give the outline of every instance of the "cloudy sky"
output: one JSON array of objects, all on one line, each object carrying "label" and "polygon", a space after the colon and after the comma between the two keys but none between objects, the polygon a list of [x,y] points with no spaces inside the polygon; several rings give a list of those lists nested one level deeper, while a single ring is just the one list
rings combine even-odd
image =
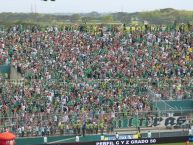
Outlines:
[{"label": "cloudy sky", "polygon": [[184,10],[193,10],[193,0],[57,0],[54,2],[50,2],[52,1],[45,2],[41,0],[0,0],[0,12],[32,12],[36,11],[39,13],[70,13],[75,12],[73,13],[86,12],[96,11],[99,12],[121,12],[119,11],[128,12],[145,11],[158,9],[165,8],[172,8]]}]

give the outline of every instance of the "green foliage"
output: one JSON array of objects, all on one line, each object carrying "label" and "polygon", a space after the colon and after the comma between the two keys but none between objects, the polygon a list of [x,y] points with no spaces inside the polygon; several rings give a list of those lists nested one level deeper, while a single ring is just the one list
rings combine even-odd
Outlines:
[{"label": "green foliage", "polygon": [[73,14],[71,17],[71,22],[76,22],[81,20],[81,16],[78,14]]},{"label": "green foliage", "polygon": [[108,23],[112,23],[113,21],[113,16],[111,15],[107,15],[105,16],[104,16],[101,18],[103,22]]},{"label": "green foliage", "polygon": [[169,9],[164,9],[148,12],[142,12],[138,14],[138,18],[142,20],[146,20],[150,22],[150,23],[157,24],[170,24],[174,22],[175,20],[178,23],[182,23],[182,22],[184,23],[191,22],[193,17],[193,11],[180,11],[168,8]]},{"label": "green foliage", "polygon": [[87,23],[88,22],[88,18],[87,17],[83,17],[81,18],[82,22],[83,23]]},{"label": "green foliage", "polygon": [[152,11],[151,11],[132,13],[128,13],[122,12],[112,13],[107,15],[103,15],[96,12],[93,12],[85,14],[79,14],[65,15],[59,14],[61,15],[53,14],[46,14],[26,13],[0,13],[0,24],[8,25],[16,23],[28,23],[49,25],[54,24],[75,23],[112,23],[119,22],[123,23],[130,24],[134,17],[140,23],[141,23],[145,20],[152,24],[169,24],[174,23],[174,21],[178,23],[185,23],[189,22],[192,23],[193,13],[193,11],[177,10],[169,8],[164,9]]}]

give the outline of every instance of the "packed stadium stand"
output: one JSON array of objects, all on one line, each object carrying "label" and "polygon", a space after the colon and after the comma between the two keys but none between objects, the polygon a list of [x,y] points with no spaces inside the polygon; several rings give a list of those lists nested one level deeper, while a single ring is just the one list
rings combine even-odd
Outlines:
[{"label": "packed stadium stand", "polygon": [[[125,28],[122,26],[100,25],[80,26],[69,25],[65,27],[49,27],[45,28],[37,26],[28,26],[16,25],[0,33],[0,65],[1,76],[0,87],[0,129],[5,130],[7,128],[21,137],[28,136],[38,136],[64,134],[80,134],[85,130],[87,134],[94,134],[106,132],[111,133],[118,129],[140,128],[156,127],[163,128],[172,127],[180,128],[191,123],[192,119],[193,100],[193,33],[191,29],[185,25],[167,26],[165,27],[156,25],[148,26],[132,26]],[[156,119],[161,117],[164,123],[160,125]],[[173,117],[173,122],[167,122],[168,117]]]}]

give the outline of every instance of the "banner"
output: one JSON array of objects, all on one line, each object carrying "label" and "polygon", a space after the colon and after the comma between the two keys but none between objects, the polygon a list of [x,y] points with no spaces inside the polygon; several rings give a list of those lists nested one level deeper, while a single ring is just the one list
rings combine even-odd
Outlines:
[{"label": "banner", "polygon": [[[80,142],[76,143],[78,142],[68,143],[61,143],[61,142],[49,144],[52,145],[78,145],[76,144],[81,145],[137,145],[142,144],[140,145],[151,144],[155,144],[172,143],[183,143],[181,142],[185,143],[187,141],[191,141],[193,138],[193,137],[183,136],[179,136],[181,137],[172,137],[156,138],[152,138],[136,139],[121,140],[109,141],[105,141],[89,142]],[[47,145],[45,144],[40,144],[43,145]]]},{"label": "banner", "polygon": [[154,117],[138,118],[129,118],[116,120],[116,128],[121,128],[136,127],[140,126],[141,127],[168,127],[168,126],[172,127],[184,125],[186,124],[186,117],[182,116],[176,116],[174,117]]},{"label": "banner", "polygon": [[96,142],[96,145],[126,145],[133,144],[131,145],[146,144],[156,144],[157,143],[157,139],[152,139],[154,138],[150,139],[138,139],[124,140],[110,141],[105,141],[107,142],[102,141],[100,142]]}]

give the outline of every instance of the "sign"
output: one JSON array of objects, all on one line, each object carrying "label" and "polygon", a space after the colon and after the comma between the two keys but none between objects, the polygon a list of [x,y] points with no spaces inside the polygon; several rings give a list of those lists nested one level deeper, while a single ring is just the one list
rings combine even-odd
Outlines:
[{"label": "sign", "polygon": [[[152,138],[136,139],[119,140],[108,141],[86,142],[81,142],[77,143],[75,142],[69,143],[65,142],[61,143],[63,142],[53,143],[48,143],[51,145],[78,145],[76,144],[81,145],[139,145],[156,144],[173,143],[183,143],[181,142],[185,143],[187,141],[192,141],[193,139],[192,135],[191,137],[185,136],[180,136],[178,137],[172,137],[156,138]],[[39,144],[42,145],[47,145],[45,144]]]},{"label": "sign", "polygon": [[128,134],[126,135],[119,135],[119,138],[117,139],[115,135],[111,136],[108,136],[106,140],[122,140],[133,139],[138,139],[138,135],[136,134]]},{"label": "sign", "polygon": [[190,137],[187,139],[191,142],[193,142],[193,137]]},{"label": "sign", "polygon": [[96,142],[96,145],[131,145],[146,144],[156,144],[157,142],[157,140],[155,139],[132,139],[130,140],[121,140],[113,141],[109,141],[103,142],[105,141],[101,142]]},{"label": "sign", "polygon": [[120,128],[124,127],[124,128],[140,126],[151,127],[165,127],[169,126],[173,127],[176,126],[180,126],[186,124],[186,117],[182,116],[177,116],[173,117],[155,117],[139,118],[129,118],[125,120],[123,120],[121,119],[116,121],[116,128]]}]

